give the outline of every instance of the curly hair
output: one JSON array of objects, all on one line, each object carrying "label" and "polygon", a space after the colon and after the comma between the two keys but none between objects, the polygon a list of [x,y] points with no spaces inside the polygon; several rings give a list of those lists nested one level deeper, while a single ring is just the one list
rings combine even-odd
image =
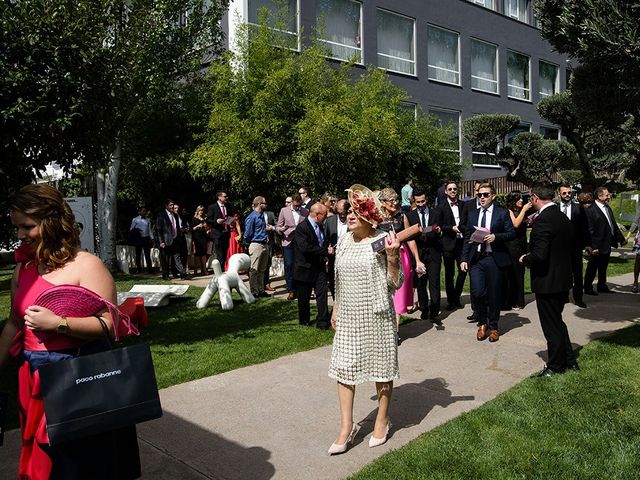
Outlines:
[{"label": "curly hair", "polygon": [[517,192],[513,191],[507,195],[506,200],[508,210],[515,211],[517,201],[523,198],[521,192]]},{"label": "curly hair", "polygon": [[75,222],[75,217],[71,209],[59,191],[53,187],[45,184],[31,184],[23,187],[15,194],[10,203],[10,211],[19,212],[36,221],[40,228],[40,239],[35,252],[36,263],[45,265],[49,271],[61,267],[74,258],[80,246],[79,230]]}]

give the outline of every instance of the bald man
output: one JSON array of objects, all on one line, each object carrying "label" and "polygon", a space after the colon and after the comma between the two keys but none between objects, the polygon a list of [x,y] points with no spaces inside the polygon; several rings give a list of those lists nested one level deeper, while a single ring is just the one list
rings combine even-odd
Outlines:
[{"label": "bald man", "polygon": [[316,327],[327,330],[330,326],[330,317],[328,311],[327,294],[328,290],[327,263],[328,241],[323,230],[323,222],[327,215],[327,208],[319,202],[312,204],[308,218],[297,226],[294,235],[294,246],[295,252],[294,275],[298,297],[299,325],[310,326],[310,301],[312,290],[315,290],[316,296],[317,312]]}]

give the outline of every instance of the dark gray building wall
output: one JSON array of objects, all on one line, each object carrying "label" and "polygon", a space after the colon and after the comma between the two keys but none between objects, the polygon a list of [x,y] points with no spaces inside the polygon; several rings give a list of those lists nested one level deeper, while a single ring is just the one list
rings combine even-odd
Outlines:
[{"label": "dark gray building wall", "polygon": [[[362,0],[362,41],[363,63],[367,65],[377,65],[377,8],[383,8],[415,19],[416,76],[388,72],[390,80],[408,92],[410,101],[419,105],[426,111],[430,108],[439,108],[461,112],[461,119],[480,113],[510,113],[519,115],[524,123],[531,124],[531,132],[539,132],[540,126],[552,126],[537,114],[535,106],[540,99],[538,77],[539,59],[559,66],[559,89],[564,89],[566,82],[566,56],[553,51],[550,45],[542,38],[539,30],[533,26],[508,17],[502,14],[503,0],[495,0],[498,11],[492,11],[466,0]],[[456,86],[428,79],[427,46],[427,29],[429,24],[457,32],[460,39],[460,70],[461,86]],[[471,90],[471,38],[498,45],[498,69],[499,91],[498,95]],[[530,56],[530,102],[507,97],[507,50],[512,50]],[[316,19],[316,0],[299,0],[300,26],[305,35],[313,35]],[[503,170],[495,167],[474,167],[464,172],[463,179],[470,179],[505,175]],[[462,160],[471,160],[472,155],[471,148],[462,141]],[[228,31],[229,22],[225,19],[222,26]],[[531,23],[533,17],[530,4],[528,15]]]}]

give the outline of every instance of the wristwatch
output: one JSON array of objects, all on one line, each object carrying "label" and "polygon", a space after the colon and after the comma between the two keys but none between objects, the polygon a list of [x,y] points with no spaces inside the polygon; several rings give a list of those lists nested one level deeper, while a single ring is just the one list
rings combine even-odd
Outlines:
[{"label": "wristwatch", "polygon": [[68,321],[66,317],[62,316],[58,325],[56,328],[56,332],[59,333],[65,334],[69,332],[69,330]]}]

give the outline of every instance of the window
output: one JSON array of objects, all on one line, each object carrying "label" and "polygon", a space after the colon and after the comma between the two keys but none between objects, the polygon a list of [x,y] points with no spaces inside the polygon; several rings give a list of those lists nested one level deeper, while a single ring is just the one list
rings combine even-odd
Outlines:
[{"label": "window", "polygon": [[509,97],[523,100],[530,100],[530,86],[529,82],[530,60],[528,56],[512,51],[507,51],[507,73],[508,95]]},{"label": "window", "polygon": [[298,30],[297,21],[297,0],[248,0],[248,22],[254,24],[259,24],[261,10],[266,9],[269,13],[266,18],[267,24],[274,29],[283,30],[297,34]]},{"label": "window", "polygon": [[555,140],[559,140],[559,129],[557,128],[552,127],[540,126],[540,134],[546,139]]},{"label": "window", "polygon": [[436,108],[429,108],[428,113],[435,116],[437,119],[437,124],[442,128],[450,128],[453,130],[452,135],[450,140],[450,144],[446,150],[449,151],[456,152],[460,157],[460,112],[456,111]]},{"label": "window", "polygon": [[459,85],[460,84],[459,65],[459,36],[457,33],[430,25],[428,27],[428,79]]},{"label": "window", "polygon": [[410,117],[409,118],[415,121],[417,117],[417,104],[411,102],[401,101],[400,103],[401,111],[400,109],[401,114],[406,114]]},{"label": "window", "polygon": [[361,31],[361,3],[351,0],[317,0],[317,20],[321,31],[319,40],[326,44],[330,51],[330,57],[341,60],[349,60],[359,55],[362,64]]},{"label": "window", "polygon": [[498,167],[500,167],[496,159],[495,154],[491,153],[477,152],[472,152],[472,164],[475,166]]},{"label": "window", "polygon": [[377,54],[378,66],[393,71],[415,75],[414,33],[415,20],[411,18],[383,10],[377,9]]},{"label": "window", "polygon": [[539,95],[546,97],[558,93],[558,77],[559,67],[555,65],[543,61],[539,61]]},{"label": "window", "polygon": [[504,0],[504,12],[507,16],[518,20],[522,22],[527,23],[527,0]]},{"label": "window", "polygon": [[489,9],[494,10],[495,10],[494,1],[495,0],[471,0],[473,4],[474,3],[477,4]]},{"label": "window", "polygon": [[472,89],[493,93],[498,93],[497,58],[497,46],[479,40],[471,39],[471,69]]},{"label": "window", "polygon": [[506,138],[506,142],[507,144],[512,142],[515,136],[516,136],[520,133],[525,132],[530,132],[531,130],[531,125],[528,123],[521,123],[517,126],[507,134]]}]

